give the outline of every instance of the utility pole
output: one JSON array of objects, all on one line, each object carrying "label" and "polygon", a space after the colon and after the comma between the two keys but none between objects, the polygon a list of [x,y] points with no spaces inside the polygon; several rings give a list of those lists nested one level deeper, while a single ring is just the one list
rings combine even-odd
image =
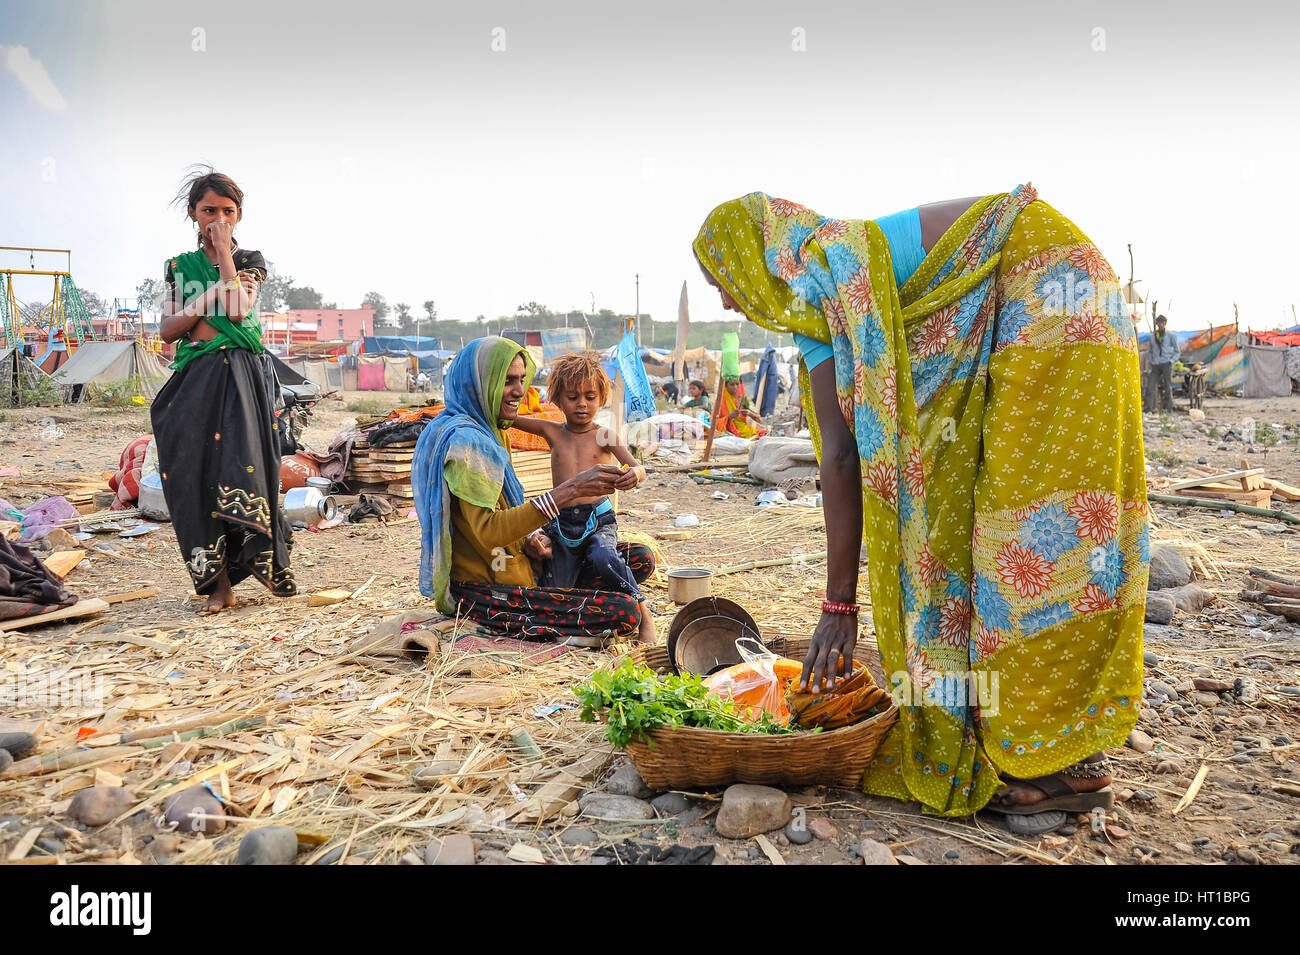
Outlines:
[{"label": "utility pole", "polygon": [[634,320],[634,324],[636,336],[636,341],[638,348],[641,346],[641,336],[639,304],[639,273],[635,273],[636,289],[636,314]]}]

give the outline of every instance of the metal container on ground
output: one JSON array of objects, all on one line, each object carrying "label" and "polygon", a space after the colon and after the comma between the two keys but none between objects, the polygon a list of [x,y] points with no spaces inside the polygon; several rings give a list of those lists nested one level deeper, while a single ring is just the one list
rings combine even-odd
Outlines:
[{"label": "metal container on ground", "polygon": [[697,599],[710,596],[713,571],[705,568],[686,567],[669,570],[667,574],[669,598],[678,604],[688,604]]}]

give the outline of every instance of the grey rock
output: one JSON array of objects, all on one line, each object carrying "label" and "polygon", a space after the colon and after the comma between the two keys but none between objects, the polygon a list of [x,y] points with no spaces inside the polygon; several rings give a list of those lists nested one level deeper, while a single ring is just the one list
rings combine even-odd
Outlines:
[{"label": "grey rock", "polygon": [[425,850],[424,861],[426,865],[474,865],[476,852],[472,838],[465,834],[453,834],[431,843]]},{"label": "grey rock", "polygon": [[887,845],[872,839],[863,839],[859,845],[859,849],[864,865],[899,865]]},{"label": "grey rock", "polygon": [[813,835],[806,825],[800,825],[796,827],[796,823],[792,821],[784,828],[783,833],[792,844],[799,845],[807,844],[813,840]]},{"label": "grey rock", "polygon": [[1290,745],[1291,741],[1289,737],[1284,734],[1279,734],[1273,738],[1274,745],[1281,746]]},{"label": "grey rock", "polygon": [[402,854],[399,860],[399,865],[416,866],[423,866],[425,864],[422,858],[411,851],[407,851]]},{"label": "grey rock", "polygon": [[12,764],[14,760],[11,754],[6,750],[0,749],[0,773],[5,772]]},{"label": "grey rock", "polygon": [[1241,764],[1251,762],[1252,757],[1246,753],[1240,753],[1228,758],[1230,762]]},{"label": "grey rock", "polygon": [[581,828],[571,828],[565,830],[560,836],[561,843],[568,845],[586,845],[598,842],[599,838],[595,832],[589,829]]},{"label": "grey rock", "polygon": [[1153,651],[1145,650],[1143,654],[1143,659],[1144,665],[1153,667],[1158,665],[1158,656]]},{"label": "grey rock", "polygon": [[256,828],[246,832],[240,841],[236,861],[240,865],[291,865],[295,860],[298,849],[298,838],[296,832],[289,827],[276,825]]},{"label": "grey rock", "polygon": [[1172,600],[1154,593],[1148,593],[1145,610],[1145,619],[1146,623],[1163,624],[1168,624],[1172,622],[1176,606]]},{"label": "grey rock", "polygon": [[744,784],[735,784],[725,790],[715,824],[718,833],[728,838],[745,839],[783,827],[790,821],[792,805],[788,795],[780,790],[769,787]]},{"label": "grey rock", "polygon": [[960,854],[957,850],[953,849],[954,850],[949,850],[944,854],[944,858],[951,860],[956,860],[960,858]]},{"label": "grey rock", "polygon": [[78,792],[68,807],[69,816],[87,826],[95,827],[104,825],[130,807],[134,801],[133,797],[124,787],[116,786],[96,785]]},{"label": "grey rock", "polygon": [[1194,851],[1194,847],[1187,843],[1177,842],[1173,844],[1175,849],[1177,849],[1182,852],[1191,853]]},{"label": "grey rock", "polygon": [[1289,695],[1300,696],[1300,686],[1296,685],[1280,685],[1277,689],[1281,692]]},{"label": "grey rock", "polygon": [[1155,624],[1146,624],[1143,628],[1143,640],[1145,645],[1160,645],[1181,640],[1183,635],[1178,627]]},{"label": "grey rock", "polygon": [[1148,590],[1162,590],[1167,588],[1180,587],[1191,582],[1193,577],[1193,570],[1188,560],[1176,551],[1166,546],[1151,547],[1151,556]]},{"label": "grey rock", "polygon": [[1064,836],[1073,836],[1077,831],[1077,826],[1070,824],[1066,824],[1057,828],[1057,833]]},{"label": "grey rock", "polygon": [[58,840],[45,837],[41,837],[35,842],[36,847],[51,855],[58,855],[64,851],[64,844]]},{"label": "grey rock", "polygon": [[1152,681],[1148,689],[1150,693],[1174,700],[1179,698],[1179,694],[1177,690],[1171,686],[1160,681]]},{"label": "grey rock", "polygon": [[647,820],[656,818],[654,808],[646,801],[629,796],[597,792],[590,792],[580,798],[579,803],[582,815],[589,818],[607,820]]},{"label": "grey rock", "polygon": [[1247,726],[1257,729],[1261,729],[1265,727],[1267,723],[1266,718],[1260,715],[1251,713],[1245,715],[1240,718],[1241,723]]},{"label": "grey rock", "polygon": [[0,750],[7,751],[14,760],[22,759],[34,752],[39,741],[35,735],[24,732],[8,732],[0,734]]},{"label": "grey rock", "polygon": [[1155,790],[1147,789],[1141,789],[1134,792],[1132,798],[1137,801],[1152,801],[1157,798],[1157,794]]},{"label": "grey rock", "polygon": [[1140,753],[1146,753],[1154,749],[1155,743],[1148,734],[1141,730],[1135,729],[1130,732],[1126,741],[1127,745],[1132,749]]},{"label": "grey rock", "polygon": [[660,795],[651,800],[651,804],[660,815],[665,817],[677,815],[689,809],[691,804],[689,799],[681,793],[669,792]]},{"label": "grey rock", "polygon": [[614,771],[608,779],[606,787],[608,792],[617,795],[629,796],[639,799],[648,799],[654,795],[654,790],[650,789],[634,766],[629,762],[623,761]]},{"label": "grey rock", "polygon": [[1223,808],[1229,811],[1247,811],[1253,809],[1256,803],[1254,799],[1247,795],[1239,793],[1231,793],[1223,795]]},{"label": "grey rock", "polygon": [[1188,613],[1199,613],[1206,605],[1214,602],[1214,595],[1196,584],[1190,583],[1180,587],[1166,589],[1159,591],[1158,596],[1169,598],[1178,610]]},{"label": "grey rock", "polygon": [[[164,815],[167,822],[176,824],[178,832],[193,832],[210,834],[223,831],[226,825],[224,808],[219,800],[203,786],[192,786],[168,798],[164,804]],[[215,816],[220,818],[201,818],[207,816]]]},{"label": "grey rock", "polygon": [[313,865],[331,865],[335,863],[342,857],[346,847],[344,842],[332,847],[324,854],[311,863]]},{"label": "grey rock", "polygon": [[1238,860],[1246,864],[1259,864],[1260,860],[1258,854],[1249,848],[1242,848],[1235,851]]}]

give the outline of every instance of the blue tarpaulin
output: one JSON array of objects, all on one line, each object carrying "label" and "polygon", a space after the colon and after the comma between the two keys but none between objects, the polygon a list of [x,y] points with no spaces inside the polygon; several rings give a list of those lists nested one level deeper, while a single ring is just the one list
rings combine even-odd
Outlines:
[{"label": "blue tarpaulin", "polygon": [[779,382],[776,366],[776,354],[774,346],[768,344],[758,367],[755,382],[755,397],[760,390],[762,394],[761,406],[757,408],[758,414],[763,417],[771,415],[774,411],[779,388]]},{"label": "blue tarpaulin", "polygon": [[543,352],[543,367],[550,367],[554,360],[562,355],[574,352],[584,352],[587,348],[587,336],[585,328],[543,329],[541,333]]},{"label": "blue tarpaulin", "polygon": [[365,336],[363,340],[366,354],[373,354],[387,351],[400,354],[417,353],[440,349],[441,345],[440,339],[426,336]]},{"label": "blue tarpaulin", "polygon": [[628,330],[619,343],[615,359],[615,363],[624,381],[627,421],[631,423],[653,416],[656,411],[655,404],[647,374],[639,356],[634,334]]}]

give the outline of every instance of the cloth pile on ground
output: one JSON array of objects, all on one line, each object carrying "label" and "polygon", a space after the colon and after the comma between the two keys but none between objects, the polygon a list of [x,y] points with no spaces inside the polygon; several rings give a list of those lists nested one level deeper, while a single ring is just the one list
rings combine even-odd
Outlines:
[{"label": "cloth pile on ground", "polygon": [[77,597],[65,589],[62,584],[26,546],[0,538],[0,621],[36,615],[71,605],[76,602]]}]

